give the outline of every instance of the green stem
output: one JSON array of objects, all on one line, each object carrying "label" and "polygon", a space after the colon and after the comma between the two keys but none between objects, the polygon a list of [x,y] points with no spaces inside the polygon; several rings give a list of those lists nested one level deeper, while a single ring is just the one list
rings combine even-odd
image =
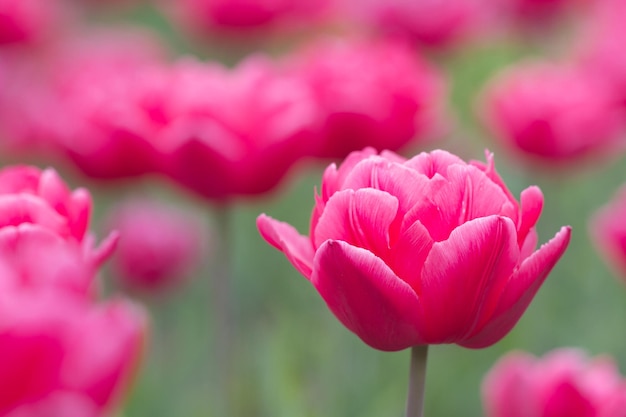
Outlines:
[{"label": "green stem", "polygon": [[411,352],[411,356],[409,376],[409,384],[405,417],[422,417],[423,415],[426,368],[428,345],[413,346]]}]

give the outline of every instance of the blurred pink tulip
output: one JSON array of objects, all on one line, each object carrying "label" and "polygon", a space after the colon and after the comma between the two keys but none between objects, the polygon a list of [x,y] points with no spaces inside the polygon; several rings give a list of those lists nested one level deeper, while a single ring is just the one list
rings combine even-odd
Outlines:
[{"label": "blurred pink tulip", "polygon": [[423,153],[407,160],[387,150],[378,156],[372,148],[350,154],[338,169],[334,164],[326,168],[311,219],[310,236],[302,236],[291,226],[262,214],[256,221],[264,239],[284,253],[297,270],[311,282],[340,321],[369,345],[377,349],[391,351],[427,344],[455,343],[470,348],[483,348],[497,342],[512,329],[569,243],[570,227],[563,227],[553,239],[536,250],[537,238],[535,227],[543,205],[543,197],[538,187],[529,187],[521,193],[521,204],[516,201],[495,170],[491,155],[487,164],[475,161],[468,163],[445,151]]},{"label": "blurred pink tulip", "polygon": [[613,197],[612,201],[600,208],[593,216],[589,224],[589,231],[600,254],[609,264],[615,270],[616,274],[626,280],[626,185]]},{"label": "blurred pink tulip", "polygon": [[551,167],[561,164],[567,165],[596,157],[613,155],[624,149],[626,126],[622,120],[616,96],[602,81],[578,69],[544,63],[531,63],[514,67],[502,73],[490,82],[483,97],[482,115],[488,126],[505,147],[531,161],[546,164]]},{"label": "blurred pink tulip", "polygon": [[293,29],[299,26],[312,25],[318,23],[326,14],[335,0],[194,0],[182,0],[172,3],[173,14],[182,25],[192,28],[197,33],[217,33],[233,35],[240,35],[265,33]]},{"label": "blurred pink tulip", "polygon": [[119,30],[115,31],[92,31],[76,35],[76,39],[69,40],[57,47],[51,63],[51,83],[58,105],[67,116],[56,143],[83,173],[91,177],[105,179],[114,179],[138,176],[155,171],[157,155],[152,139],[160,125],[148,108],[142,106],[164,63],[164,52],[158,40],[149,34],[138,30]]},{"label": "blurred pink tulip", "polygon": [[169,121],[155,140],[163,154],[166,173],[178,183],[204,197],[223,201],[236,196],[264,194],[277,186],[296,162],[310,154],[319,130],[319,115],[309,88],[302,80],[280,71],[275,64],[259,56],[252,56],[230,71],[216,64],[207,64],[189,60],[180,62],[172,69],[172,77],[167,81],[171,91],[168,96]]},{"label": "blurred pink tulip", "polygon": [[398,150],[412,143],[435,138],[443,129],[443,110],[446,90],[443,76],[439,72],[404,43],[391,41],[339,40],[329,40],[318,42],[295,54],[288,64],[297,75],[305,80],[313,91],[325,123],[322,128],[319,149],[316,154],[322,157],[343,158],[351,152],[369,146],[378,149]]},{"label": "blurred pink tulip", "polygon": [[55,32],[61,29],[62,23],[67,16],[68,10],[63,1],[55,0],[0,0],[0,46],[10,44],[27,44],[39,42],[44,40]]},{"label": "blurred pink tulip", "polygon": [[67,295],[24,291],[3,291],[0,295],[0,415],[14,417],[103,417],[109,414],[119,401],[134,370],[143,344],[145,329],[145,316],[136,307],[120,301],[94,306],[82,299]]},{"label": "blurred pink tulip", "polygon": [[478,34],[485,24],[487,16],[487,6],[479,0],[342,0],[345,18],[383,33],[402,37],[423,46],[434,47],[450,46],[472,38]]},{"label": "blurred pink tulip", "polygon": [[198,268],[207,246],[206,227],[200,219],[186,212],[153,200],[128,200],[114,207],[107,217],[107,227],[120,233],[120,240],[112,260],[114,275],[126,287],[147,293],[151,293],[174,287],[180,283]]},{"label": "blurred pink tulip", "polygon": [[626,15],[626,0],[603,0],[593,2],[594,6],[588,14],[582,33],[575,46],[574,57],[583,68],[590,73],[590,76],[606,82],[609,87],[617,96],[626,115],[626,56],[623,52],[623,41],[626,37],[626,27],[623,20]]},{"label": "blurred pink tulip", "polygon": [[560,349],[549,353],[542,358],[536,358],[528,354],[520,352],[511,353],[500,360],[487,375],[483,383],[483,401],[487,417],[620,417],[624,415],[624,399],[626,399],[626,384],[613,360],[607,357],[588,358],[584,353],[573,349]]}]

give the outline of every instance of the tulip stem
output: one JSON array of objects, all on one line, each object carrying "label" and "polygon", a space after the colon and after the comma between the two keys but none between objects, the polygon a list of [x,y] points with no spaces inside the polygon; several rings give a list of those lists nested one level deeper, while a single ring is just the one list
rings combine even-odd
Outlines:
[{"label": "tulip stem", "polygon": [[216,366],[215,370],[219,383],[219,398],[216,405],[218,409],[218,416],[228,416],[232,414],[233,386],[232,370],[233,364],[232,350],[234,346],[232,331],[234,325],[232,287],[232,245],[233,241],[232,218],[232,206],[224,204],[216,207],[214,220],[217,237],[213,255],[213,265],[212,274],[209,278],[211,285],[211,311],[214,340],[214,362]]},{"label": "tulip stem", "polygon": [[412,346],[411,355],[409,377],[409,384],[406,408],[406,417],[423,417],[426,366],[428,349],[428,345]]}]

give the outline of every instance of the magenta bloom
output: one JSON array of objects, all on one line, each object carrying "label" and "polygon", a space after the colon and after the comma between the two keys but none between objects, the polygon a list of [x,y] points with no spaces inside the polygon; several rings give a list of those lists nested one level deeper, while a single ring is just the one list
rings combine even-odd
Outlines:
[{"label": "magenta bloom", "polygon": [[2,291],[0,297],[0,415],[10,417],[40,416],[44,417],[102,417],[109,414],[116,405],[126,388],[136,366],[143,343],[146,321],[142,312],[128,303],[117,301],[96,305],[69,294],[34,291]]},{"label": "magenta bloom", "polygon": [[533,161],[550,164],[573,163],[594,157],[611,155],[624,147],[623,132],[624,127],[616,97],[601,80],[577,69],[547,64],[533,63],[513,68],[494,79],[486,89],[482,111],[487,124],[502,143],[511,150]]},{"label": "magenta bloom", "polygon": [[207,245],[207,239],[204,232],[206,228],[199,219],[183,211],[156,201],[144,200],[130,200],[118,205],[110,212],[106,223],[109,229],[120,232],[120,240],[112,260],[115,277],[129,288],[149,293],[172,287],[179,283],[198,267]]},{"label": "magenta bloom", "polygon": [[365,26],[383,33],[401,36],[423,46],[436,47],[449,46],[469,39],[475,36],[485,22],[487,6],[479,0],[415,0],[411,1],[401,0],[343,0],[347,19],[359,22]]},{"label": "magenta bloom", "polygon": [[322,128],[319,149],[315,154],[322,157],[343,158],[351,152],[369,146],[378,149],[398,150],[412,143],[435,138],[443,128],[442,116],[446,91],[442,75],[405,43],[392,41],[338,40],[329,39],[312,45],[292,57],[289,65],[313,90],[324,124]]},{"label": "magenta bloom", "polygon": [[76,39],[69,40],[59,46],[51,63],[51,88],[64,117],[64,124],[56,140],[57,147],[87,176],[100,179],[117,179],[139,176],[156,171],[158,155],[154,147],[153,139],[161,122],[158,114],[153,114],[150,107],[145,103],[164,60],[164,53],[158,40],[146,33],[135,30],[120,30],[116,31],[99,31],[76,34]]},{"label": "magenta bloom", "polygon": [[598,210],[592,218],[589,224],[589,231],[595,243],[599,253],[614,269],[618,275],[626,279],[626,187],[623,187],[615,196],[613,200]]},{"label": "magenta bloom", "polygon": [[168,120],[156,139],[165,164],[163,171],[178,183],[204,197],[223,201],[238,196],[248,196],[266,193],[278,185],[295,163],[310,154],[319,130],[319,115],[309,87],[301,80],[281,71],[269,60],[256,56],[246,60],[231,70],[218,65],[191,61],[181,61],[172,69],[171,78],[167,79],[170,91],[167,95]]},{"label": "magenta bloom", "polygon": [[626,387],[625,382],[613,360],[607,357],[588,358],[584,353],[573,349],[560,349],[549,353],[542,358],[536,358],[531,355],[520,352],[512,353],[501,359],[486,376],[483,385],[483,401],[487,417],[623,417],[626,404]]},{"label": "magenta bloom", "polygon": [[67,11],[62,1],[56,0],[0,0],[0,46],[10,44],[20,44],[38,42],[43,40],[59,29]]},{"label": "magenta bloom", "polygon": [[319,21],[328,11],[334,0],[180,0],[174,5],[175,13],[182,22],[200,33],[207,33],[216,32],[232,34],[246,34],[288,29]]},{"label": "magenta bloom", "polygon": [[377,349],[392,351],[423,344],[455,343],[470,348],[482,348],[495,343],[510,331],[523,313],[549,272],[566,249],[570,236],[570,227],[563,227],[552,240],[536,251],[537,236],[534,227],[542,210],[543,197],[538,187],[530,187],[521,193],[521,205],[512,196],[495,170],[491,156],[486,165],[480,162],[465,163],[457,157],[444,151],[420,154],[407,160],[391,152],[376,153],[370,149],[350,155],[338,169],[334,164],[326,169],[312,215],[310,236],[302,236],[291,226],[261,214],[256,221],[261,234],[272,245],[285,253],[290,262],[313,284],[337,318],[366,343]]}]

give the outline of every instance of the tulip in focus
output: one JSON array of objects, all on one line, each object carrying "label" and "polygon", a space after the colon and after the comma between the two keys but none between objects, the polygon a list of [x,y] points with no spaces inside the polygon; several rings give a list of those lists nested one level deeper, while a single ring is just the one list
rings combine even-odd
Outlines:
[{"label": "tulip in focus", "polygon": [[610,202],[598,210],[591,219],[589,226],[589,231],[600,254],[614,269],[617,275],[626,279],[626,187],[623,187]]},{"label": "tulip in focus", "polygon": [[174,287],[181,282],[197,269],[206,249],[207,239],[203,232],[207,227],[196,217],[183,211],[152,200],[130,200],[119,204],[109,213],[106,223],[109,229],[119,231],[120,239],[112,261],[114,276],[128,288],[149,293]]},{"label": "tulip in focus", "polygon": [[369,146],[379,150],[399,150],[410,144],[436,138],[443,130],[443,112],[446,90],[443,77],[437,70],[405,43],[388,40],[377,41],[328,39],[314,44],[292,56],[288,64],[294,72],[306,82],[314,93],[317,105],[324,121],[319,146],[315,156],[327,158],[343,158],[351,152]]},{"label": "tulip in focus", "polygon": [[387,351],[395,351],[419,345],[453,343],[470,348],[485,348],[503,338],[518,321],[552,268],[565,251],[570,239],[570,227],[563,227],[553,239],[536,250],[537,238],[535,227],[543,205],[543,197],[538,187],[529,187],[521,193],[521,203],[517,202],[495,170],[492,156],[488,155],[487,164],[475,161],[466,163],[456,156],[440,150],[406,159],[387,150],[378,155],[372,148],[350,154],[340,166],[330,165],[323,175],[320,193],[316,195],[309,236],[302,236],[291,226],[262,214],[256,221],[261,235],[272,245],[283,252],[298,271],[310,281],[339,320],[371,347]]},{"label": "tulip in focus", "polygon": [[622,417],[626,408],[626,383],[613,360],[608,357],[588,358],[583,352],[573,349],[559,349],[549,353],[542,358],[537,358],[522,352],[511,353],[500,360],[486,376],[482,386],[484,407],[487,417]]},{"label": "tulip in focus", "polygon": [[616,96],[601,80],[575,68],[547,64],[534,63],[515,67],[495,78],[486,89],[483,99],[482,115],[488,126],[505,147],[530,161],[548,166],[572,164],[597,157],[612,155],[624,149],[624,125]]}]

